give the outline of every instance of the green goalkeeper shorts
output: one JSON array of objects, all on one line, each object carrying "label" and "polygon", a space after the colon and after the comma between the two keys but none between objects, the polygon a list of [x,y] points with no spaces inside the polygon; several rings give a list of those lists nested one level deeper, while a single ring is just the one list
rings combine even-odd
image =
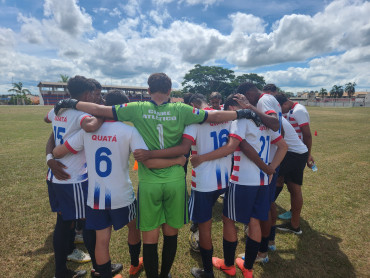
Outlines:
[{"label": "green goalkeeper shorts", "polygon": [[138,197],[138,213],[137,222],[138,228],[142,231],[150,231],[155,229],[164,223],[165,223],[174,228],[178,229],[188,222],[188,195],[184,178],[179,179],[179,180],[168,183],[148,183],[142,182],[139,184]]}]

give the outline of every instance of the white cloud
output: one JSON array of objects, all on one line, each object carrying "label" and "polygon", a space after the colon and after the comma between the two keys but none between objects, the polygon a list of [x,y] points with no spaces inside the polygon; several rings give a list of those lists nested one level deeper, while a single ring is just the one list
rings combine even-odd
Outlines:
[{"label": "white cloud", "polygon": [[115,8],[110,12],[109,13],[110,16],[113,17],[117,16],[120,17],[121,15],[121,13],[117,7]]},{"label": "white cloud", "polygon": [[1,28],[0,26],[0,49],[5,49],[5,50],[9,49],[13,49],[15,45],[16,41],[15,40],[15,36],[14,32],[10,29],[6,28]]},{"label": "white cloud", "polygon": [[133,17],[140,13],[140,0],[128,0],[128,3],[126,5],[122,5],[123,10],[124,10],[129,17]]},{"label": "white cloud", "polygon": [[255,33],[262,33],[265,31],[265,27],[266,25],[262,19],[250,14],[245,14],[238,12],[238,13],[230,15],[229,18],[231,19],[232,23],[233,30],[232,32],[237,35],[241,35],[246,34],[244,35]]},{"label": "white cloud", "polygon": [[171,18],[166,8],[161,15],[158,11],[153,10],[151,11],[150,11],[149,15],[152,20],[158,25],[163,25],[164,21],[165,21],[170,18]]}]

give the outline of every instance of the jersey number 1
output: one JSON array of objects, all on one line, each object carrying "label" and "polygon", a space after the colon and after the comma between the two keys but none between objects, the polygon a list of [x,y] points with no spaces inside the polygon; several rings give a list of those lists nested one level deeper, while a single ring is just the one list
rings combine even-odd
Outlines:
[{"label": "jersey number 1", "polygon": [[163,126],[162,124],[158,124],[157,127],[158,132],[159,136],[159,139],[160,149],[164,149],[164,141],[163,130]]}]

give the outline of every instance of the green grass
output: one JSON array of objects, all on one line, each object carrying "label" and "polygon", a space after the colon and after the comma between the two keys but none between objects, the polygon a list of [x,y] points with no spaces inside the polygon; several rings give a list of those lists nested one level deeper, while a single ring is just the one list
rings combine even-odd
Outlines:
[{"label": "green grass", "polygon": [[[319,136],[313,138],[313,154],[319,171],[315,173],[306,169],[303,189],[304,201],[301,224],[303,235],[299,236],[278,233],[276,240],[278,251],[270,254],[271,262],[263,266],[255,265],[255,277],[369,277],[370,228],[369,224],[370,208],[369,203],[370,155],[370,108],[309,108],[312,132],[317,131]],[[0,224],[0,253],[1,277],[53,277],[54,263],[52,244],[52,234],[56,216],[50,212],[46,183],[45,145],[51,130],[50,125],[43,123],[43,117],[51,107],[26,107],[0,106]],[[189,250],[188,241],[189,225],[180,230],[177,256],[172,271],[173,277],[191,277],[188,269],[201,264],[200,255]],[[111,244],[111,256],[113,262],[122,262],[127,271],[130,263],[127,245],[127,228],[113,233]],[[221,201],[216,204],[214,211],[215,216],[213,225],[214,255],[222,257],[222,231],[221,210]],[[285,189],[277,201],[281,212],[289,208],[289,195]],[[243,252],[244,248],[243,226],[239,225],[239,242],[237,253]],[[68,263],[70,268],[82,268],[89,270],[91,266],[89,263],[82,265]],[[133,183],[137,185],[137,172],[132,172]],[[215,271],[216,277],[226,277],[218,271]],[[241,277],[241,273],[237,270],[237,277]],[[139,277],[145,277],[144,272]]]}]

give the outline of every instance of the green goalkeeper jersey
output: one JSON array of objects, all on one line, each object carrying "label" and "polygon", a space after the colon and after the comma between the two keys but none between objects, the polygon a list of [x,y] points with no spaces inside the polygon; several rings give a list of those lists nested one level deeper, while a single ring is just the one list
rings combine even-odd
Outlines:
[{"label": "green goalkeeper jersey", "polygon": [[[185,126],[195,123],[203,123],[207,118],[207,111],[197,109],[182,103],[165,103],[158,105],[151,100],[146,102],[134,102],[113,106],[113,112],[115,120],[122,121],[129,121],[133,123],[143,138],[149,150],[153,150],[169,148],[180,144]],[[140,163],[139,174],[140,181],[148,183],[165,183],[184,178],[184,171],[182,166],[178,165],[161,169],[149,169]]]}]

